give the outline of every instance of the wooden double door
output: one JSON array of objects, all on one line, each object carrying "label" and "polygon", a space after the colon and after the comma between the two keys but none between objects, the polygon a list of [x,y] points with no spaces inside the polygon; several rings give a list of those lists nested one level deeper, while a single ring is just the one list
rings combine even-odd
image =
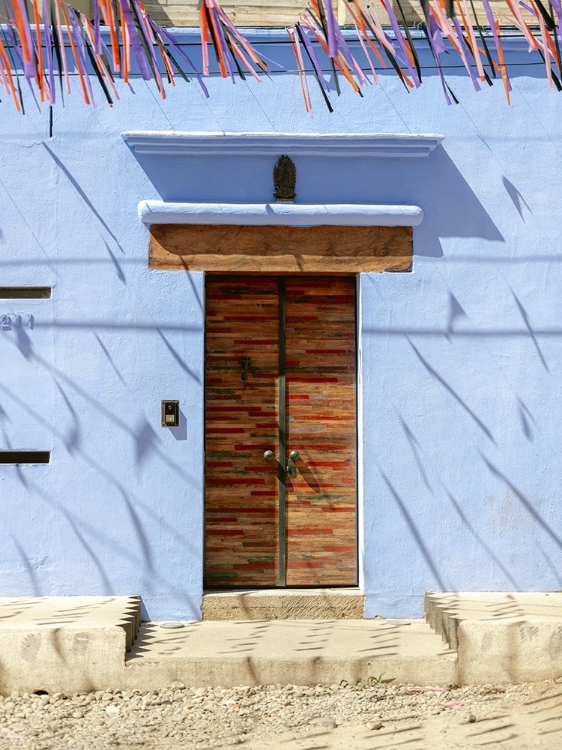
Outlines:
[{"label": "wooden double door", "polygon": [[354,586],[357,581],[356,463],[356,301],[354,277],[207,276],[206,286],[206,354],[205,393],[206,425],[205,584],[207,588],[299,586]]}]

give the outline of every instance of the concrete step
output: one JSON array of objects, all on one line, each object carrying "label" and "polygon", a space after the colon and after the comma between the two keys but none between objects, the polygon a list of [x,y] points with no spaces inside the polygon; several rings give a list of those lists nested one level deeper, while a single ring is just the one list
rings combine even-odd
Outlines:
[{"label": "concrete step", "polygon": [[338,683],[342,680],[353,682],[370,678],[401,682],[455,684],[457,680],[456,654],[444,646],[423,620],[394,622],[362,619],[208,621],[179,623],[140,623],[140,597],[45,597],[34,598],[0,599],[0,693],[45,691],[70,693],[111,688],[147,690],[171,686],[175,681],[192,686]]},{"label": "concrete step", "polygon": [[107,597],[85,596],[56,596],[54,597],[30,597],[0,598],[0,629],[10,629],[24,627],[29,629],[42,628],[48,629],[65,627],[76,628],[87,628],[111,625],[121,627],[126,634],[126,650],[130,650],[141,626],[141,596],[115,596]]},{"label": "concrete step", "polygon": [[[67,693],[112,688],[145,690],[166,687],[177,681],[190,686],[277,684],[329,684],[370,679],[436,685],[524,682],[562,677],[562,592],[477,594],[452,592],[426,595],[426,620],[388,621],[381,619],[274,619],[268,606],[279,616],[297,601],[276,592],[263,603],[253,592],[237,592],[245,619],[174,623],[180,627],[166,628],[157,623],[140,623],[140,597],[65,597],[0,599],[0,693],[42,690]],[[303,608],[309,617],[322,605],[341,616],[347,606],[357,606],[357,591],[328,591],[323,602],[319,592],[295,592],[304,599]]]},{"label": "concrete step", "polygon": [[0,693],[7,694],[13,690],[32,692],[38,690],[69,692],[104,688],[116,683],[123,671],[126,651],[130,651],[141,626],[141,599],[137,596],[117,597],[52,597],[0,598]]},{"label": "concrete step", "polygon": [[428,623],[450,648],[458,650],[459,668],[459,683],[464,684],[483,684],[489,682],[513,683],[562,677],[562,592],[445,592],[441,593],[427,593],[425,597],[425,615]]},{"label": "concrete step", "polygon": [[239,621],[288,620],[361,619],[364,614],[364,596],[357,588],[328,588],[324,589],[282,589],[223,591],[206,591],[203,597],[202,614],[204,620],[213,621]]},{"label": "concrete step", "polygon": [[175,630],[164,629],[155,623],[144,624],[127,660],[123,679],[127,689],[163,688],[177,681],[190,686],[225,686],[268,684],[333,684],[345,680],[352,683],[369,678],[415,684],[448,685],[457,684],[457,661],[455,652],[443,646],[423,620],[394,621],[376,620],[275,620],[259,622],[206,621],[186,624],[183,628]]}]

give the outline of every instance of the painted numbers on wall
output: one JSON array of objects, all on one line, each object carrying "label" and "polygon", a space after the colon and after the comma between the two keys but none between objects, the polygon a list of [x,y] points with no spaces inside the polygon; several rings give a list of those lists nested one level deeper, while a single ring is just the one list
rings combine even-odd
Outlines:
[{"label": "painted numbers on wall", "polygon": [[34,323],[34,316],[29,313],[0,313],[0,330],[11,330],[17,328],[24,328],[33,329]]}]

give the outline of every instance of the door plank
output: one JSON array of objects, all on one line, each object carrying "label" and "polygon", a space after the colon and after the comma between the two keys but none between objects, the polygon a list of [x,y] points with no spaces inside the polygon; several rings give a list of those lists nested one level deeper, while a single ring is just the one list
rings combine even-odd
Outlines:
[{"label": "door plank", "polygon": [[286,373],[288,402],[287,451],[297,449],[302,457],[297,463],[297,477],[287,480],[287,586],[324,586],[357,585],[356,483],[356,365],[355,342],[355,278],[314,278],[294,277],[286,280]]},{"label": "door plank", "polygon": [[[278,450],[278,291],[276,279],[255,277],[242,279],[217,277],[206,280],[206,367],[205,382],[206,434],[205,587],[276,586],[278,579],[278,490],[277,461],[265,462],[263,452],[267,449]],[[246,381],[242,379],[241,357],[252,358]]]}]

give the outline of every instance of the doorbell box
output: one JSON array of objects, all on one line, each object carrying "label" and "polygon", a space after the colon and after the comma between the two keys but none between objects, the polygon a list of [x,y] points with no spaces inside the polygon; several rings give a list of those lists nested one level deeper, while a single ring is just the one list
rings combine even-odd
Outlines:
[{"label": "doorbell box", "polygon": [[162,427],[179,427],[179,400],[162,400]]}]

